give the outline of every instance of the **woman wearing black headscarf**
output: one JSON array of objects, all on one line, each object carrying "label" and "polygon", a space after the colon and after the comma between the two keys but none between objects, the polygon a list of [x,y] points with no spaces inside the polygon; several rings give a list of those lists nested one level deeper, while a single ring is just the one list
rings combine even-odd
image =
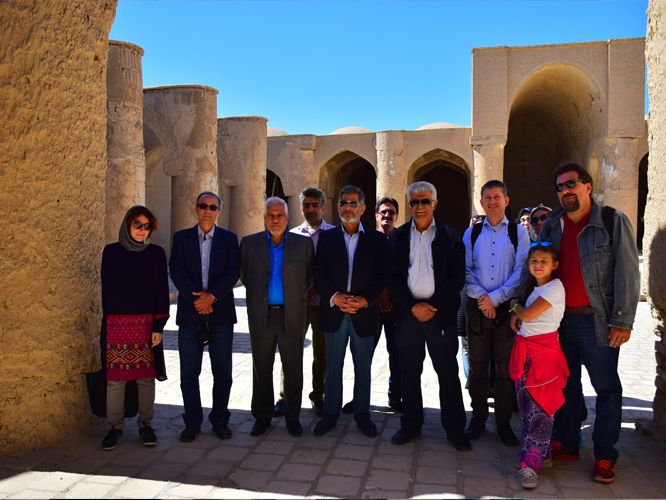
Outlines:
[{"label": "woman wearing black headscarf", "polygon": [[[101,444],[104,450],[114,450],[123,432],[125,391],[127,381],[136,381],[138,388],[139,432],[144,446],[155,446],[157,439],[151,426],[155,393],[155,378],[165,379],[165,375],[156,372],[156,363],[163,362],[161,347],[163,329],[169,316],[169,303],[166,256],[162,248],[149,242],[149,238],[159,225],[156,217],[145,207],[137,205],[129,209],[120,228],[118,242],[106,246],[103,252],[101,269],[103,317],[102,334],[103,361],[106,366],[107,391],[106,395],[107,417],[111,428]],[[153,350],[158,347],[157,355]]]}]

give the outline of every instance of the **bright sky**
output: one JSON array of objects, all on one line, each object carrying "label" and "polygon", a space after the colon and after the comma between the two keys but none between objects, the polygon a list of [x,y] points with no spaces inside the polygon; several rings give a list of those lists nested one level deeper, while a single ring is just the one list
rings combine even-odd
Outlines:
[{"label": "bright sky", "polygon": [[268,117],[269,125],[293,133],[326,134],[340,127],[355,125],[375,130],[414,129],[431,122],[449,122],[468,127],[471,123],[471,50],[476,47],[533,45],[604,40],[645,36],[647,0],[466,0],[239,0],[120,0],[110,38],[137,44],[145,50],[143,61],[144,86],[200,84],[218,88],[218,117],[253,115]]}]

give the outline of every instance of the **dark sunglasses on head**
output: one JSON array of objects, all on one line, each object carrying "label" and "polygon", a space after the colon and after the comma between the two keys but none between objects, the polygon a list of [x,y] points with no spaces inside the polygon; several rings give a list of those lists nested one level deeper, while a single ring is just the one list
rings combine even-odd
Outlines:
[{"label": "dark sunglasses on head", "polygon": [[429,206],[431,205],[433,200],[429,199],[425,198],[427,199],[413,199],[409,201],[409,205],[413,208],[418,206],[420,204],[425,206]]},{"label": "dark sunglasses on head", "polygon": [[569,189],[573,189],[576,185],[578,183],[585,183],[580,179],[571,179],[561,183],[557,183],[555,184],[555,188],[557,192],[561,192],[563,191],[565,187]]},{"label": "dark sunglasses on head", "polygon": [[378,212],[378,213],[382,215],[395,215],[396,213],[396,211],[391,209],[385,209]]},{"label": "dark sunglasses on head", "polygon": [[359,207],[360,203],[356,201],[350,201],[342,200],[340,201],[339,202],[339,206],[342,208],[346,207],[344,206],[349,206],[350,208],[355,209]]},{"label": "dark sunglasses on head", "polygon": [[207,209],[211,211],[218,211],[219,207],[219,206],[212,204],[200,203],[196,206],[201,210],[207,210]]},{"label": "dark sunglasses on head", "polygon": [[316,202],[303,202],[302,204],[302,208],[315,208],[320,206],[320,203]]},{"label": "dark sunglasses on head", "polygon": [[530,248],[543,247],[549,247],[553,245],[553,243],[548,241],[542,241],[540,242],[533,242],[530,244]]},{"label": "dark sunglasses on head", "polygon": [[150,222],[144,223],[139,222],[141,221],[136,220],[132,222],[132,226],[137,230],[141,228],[146,229],[144,230],[150,231],[151,227],[151,223]]},{"label": "dark sunglasses on head", "polygon": [[548,218],[548,214],[543,214],[540,216],[536,217],[536,216],[531,218],[530,220],[532,225],[536,225],[538,222],[542,222]]}]

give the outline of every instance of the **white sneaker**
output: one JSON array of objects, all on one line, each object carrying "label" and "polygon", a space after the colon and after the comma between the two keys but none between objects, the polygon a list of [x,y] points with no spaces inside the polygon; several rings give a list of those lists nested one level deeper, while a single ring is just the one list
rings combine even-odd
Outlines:
[{"label": "white sneaker", "polygon": [[536,472],[532,468],[528,467],[524,467],[519,470],[520,481],[521,483],[521,487],[525,489],[533,489],[537,487],[538,483],[538,476]]}]

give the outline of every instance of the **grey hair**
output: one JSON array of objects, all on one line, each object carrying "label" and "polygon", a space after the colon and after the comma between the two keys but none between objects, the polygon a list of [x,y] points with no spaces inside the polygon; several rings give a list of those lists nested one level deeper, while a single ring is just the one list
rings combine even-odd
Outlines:
[{"label": "grey hair", "polygon": [[318,198],[321,208],[324,208],[326,200],[326,196],[323,191],[315,187],[311,187],[304,189],[299,195],[301,206],[306,198]]},{"label": "grey hair", "polygon": [[264,210],[265,214],[267,212],[270,205],[276,204],[280,204],[284,207],[285,211],[285,212],[288,216],[288,204],[282,198],[273,196],[275,197],[270,197],[266,199],[264,206]]},{"label": "grey hair", "polygon": [[358,194],[360,203],[363,204],[365,203],[365,194],[361,188],[357,186],[353,185],[346,185],[341,188],[339,192],[338,199],[341,200],[344,194],[349,194],[354,193]]},{"label": "grey hair", "polygon": [[407,189],[407,194],[408,200],[412,199],[413,195],[420,193],[427,192],[431,192],[433,200],[437,200],[437,191],[434,185],[426,181],[418,181],[409,185]]}]

